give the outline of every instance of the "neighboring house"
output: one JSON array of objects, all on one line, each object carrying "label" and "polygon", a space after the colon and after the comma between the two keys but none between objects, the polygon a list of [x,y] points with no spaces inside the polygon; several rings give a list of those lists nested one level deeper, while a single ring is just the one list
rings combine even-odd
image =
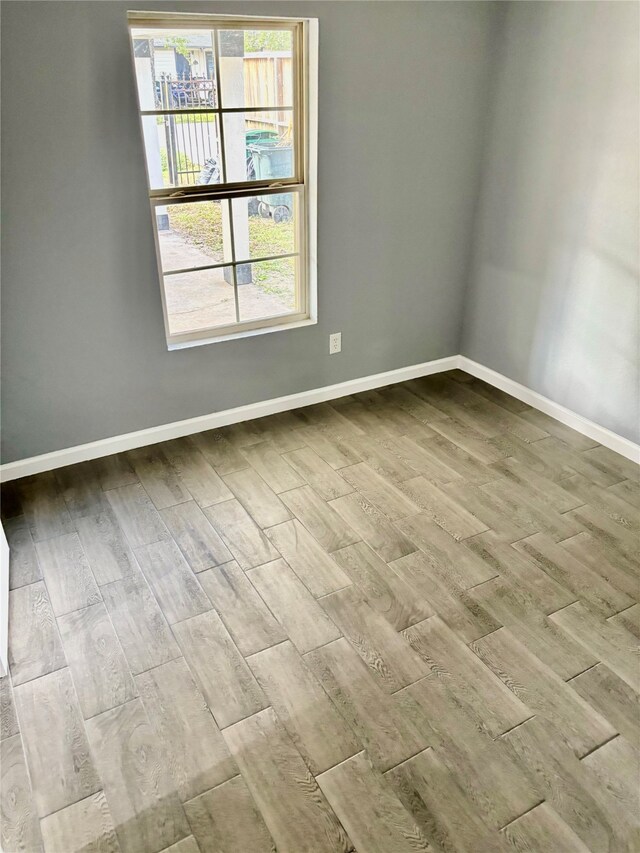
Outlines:
[{"label": "neighboring house", "polygon": [[165,39],[157,38],[152,39],[153,51],[154,76],[156,80],[160,80],[164,74],[174,79],[204,78],[212,79],[214,75],[214,63],[210,32],[202,33],[186,33],[185,38],[187,56],[173,45],[167,45]]}]

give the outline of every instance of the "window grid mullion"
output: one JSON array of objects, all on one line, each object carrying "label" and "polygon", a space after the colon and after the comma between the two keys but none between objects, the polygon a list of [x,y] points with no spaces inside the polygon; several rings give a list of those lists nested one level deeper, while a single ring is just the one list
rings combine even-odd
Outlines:
[{"label": "window grid mullion", "polygon": [[[211,185],[203,186],[204,192],[191,194],[187,192],[160,196],[151,196],[150,201],[155,206],[173,205],[187,203],[196,203],[208,200],[222,200],[240,198],[248,198],[259,195],[271,195],[284,193],[291,194],[299,194],[305,189],[304,184],[291,179],[292,183],[266,182],[248,182],[235,186],[231,189],[224,185]],[[215,188],[220,187],[219,191]]]},{"label": "window grid mullion", "polygon": [[294,106],[282,106],[274,105],[272,106],[252,106],[230,107],[226,108],[218,107],[196,107],[198,108],[140,110],[140,115],[145,116],[184,115],[211,114],[219,114],[263,112],[294,112]]},{"label": "window grid mullion", "polygon": [[[220,45],[218,29],[212,30],[212,41],[216,80],[219,115],[218,122],[218,128],[223,182],[227,183],[227,168],[224,123],[222,112],[222,88],[220,68],[220,55],[219,51]],[[240,323],[237,275],[235,263],[236,258],[232,200],[229,197],[226,201],[229,224],[229,233],[231,252],[231,266],[233,286],[236,323]]]},{"label": "window grid mullion", "polygon": [[181,268],[173,270],[163,270],[163,276],[168,276],[181,274],[185,274],[213,269],[220,269],[232,265],[237,266],[245,264],[253,264],[261,262],[290,258],[291,257],[298,257],[300,253],[298,251],[274,255],[257,257],[255,258],[249,257],[245,259],[229,262],[224,262],[193,267]]}]

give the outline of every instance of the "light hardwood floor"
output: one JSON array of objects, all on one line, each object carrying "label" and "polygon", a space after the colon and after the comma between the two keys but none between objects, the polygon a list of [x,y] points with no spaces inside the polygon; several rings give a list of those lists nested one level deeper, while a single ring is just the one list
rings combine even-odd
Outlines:
[{"label": "light hardwood floor", "polygon": [[172,853],[347,853],[507,853],[637,853],[640,849],[639,483],[637,466],[516,400],[460,372],[451,372],[19,480],[3,488],[3,517],[12,551],[10,607],[10,677],[0,680],[2,845],[8,851]]}]

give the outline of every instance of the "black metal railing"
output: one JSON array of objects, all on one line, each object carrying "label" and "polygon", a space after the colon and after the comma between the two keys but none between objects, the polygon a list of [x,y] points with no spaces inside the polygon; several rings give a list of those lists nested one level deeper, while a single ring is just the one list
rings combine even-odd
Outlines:
[{"label": "black metal railing", "polygon": [[157,109],[184,109],[211,108],[216,106],[216,92],[214,80],[203,78],[174,78],[170,75],[162,74],[155,84],[156,104]]}]

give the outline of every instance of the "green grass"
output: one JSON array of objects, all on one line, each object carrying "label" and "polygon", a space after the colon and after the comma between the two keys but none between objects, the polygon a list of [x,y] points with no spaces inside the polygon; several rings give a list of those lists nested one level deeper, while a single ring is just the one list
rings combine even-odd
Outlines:
[{"label": "green grass", "polygon": [[[196,203],[171,206],[170,216],[171,228],[192,244],[219,259],[223,239],[221,205],[216,203]],[[293,243],[294,227],[293,221],[276,223],[271,218],[249,217],[249,248],[251,257],[257,257],[290,252]],[[264,292],[283,298],[291,306],[291,281],[292,259],[283,258],[254,264],[252,268],[253,283]]]},{"label": "green grass", "polygon": [[[177,113],[172,115],[176,124],[189,123],[193,124],[203,122],[215,122],[216,118],[216,114],[212,113],[189,113],[181,114]],[[164,124],[165,116],[163,115],[156,116],[156,123],[160,125]]]}]

